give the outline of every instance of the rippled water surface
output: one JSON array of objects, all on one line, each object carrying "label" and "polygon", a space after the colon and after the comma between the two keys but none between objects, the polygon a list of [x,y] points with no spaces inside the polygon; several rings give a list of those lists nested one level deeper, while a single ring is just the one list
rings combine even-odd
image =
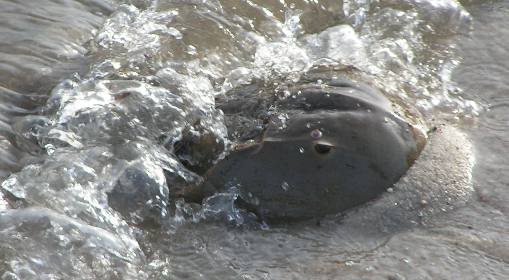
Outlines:
[{"label": "rippled water surface", "polygon": [[[508,171],[509,116],[508,45],[509,3],[501,1],[463,1],[463,6],[453,0],[234,1],[154,0],[42,0],[36,1],[0,0],[0,279],[506,279],[509,273]],[[243,127],[227,128],[223,112],[215,107],[224,94],[243,91],[250,83],[260,83],[286,98],[284,85],[297,82],[300,76],[313,69],[333,69],[350,66],[362,72],[397,105],[418,112],[411,121],[429,131],[439,127],[419,160],[406,176],[378,200],[341,215],[290,224],[266,224],[234,205],[235,189],[207,198],[202,204],[188,203],[174,197],[180,189],[201,183],[203,172],[231,149]],[[272,107],[267,114],[285,124],[285,114]],[[186,141],[197,144],[188,149]]]}]

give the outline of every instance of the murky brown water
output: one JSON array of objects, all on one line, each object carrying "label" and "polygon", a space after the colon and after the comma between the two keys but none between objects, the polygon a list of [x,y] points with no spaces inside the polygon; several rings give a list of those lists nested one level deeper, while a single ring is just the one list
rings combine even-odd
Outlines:
[{"label": "murky brown water", "polygon": [[[0,278],[5,279],[506,279],[509,275],[508,174],[509,117],[508,46],[509,3],[502,1],[464,1],[465,11],[453,1],[178,1],[142,1],[46,0],[33,3],[11,0],[0,0],[0,177],[5,178],[0,195]],[[226,200],[200,206],[169,201],[176,213],[166,213],[166,202],[152,201],[142,208],[122,212],[109,206],[108,193],[129,169],[143,186],[161,190],[179,180],[194,182],[198,177],[183,166],[163,145],[181,137],[188,125],[200,119],[215,136],[227,137],[220,115],[214,108],[214,97],[253,79],[267,80],[301,74],[314,65],[330,66],[331,61],[351,64],[373,75],[377,84],[395,98],[414,104],[429,124],[445,124],[465,130],[472,144],[455,129],[442,131],[407,178],[379,200],[341,216],[294,224],[270,225],[250,223]],[[142,222],[148,216],[159,221],[159,228],[148,227]],[[475,153],[475,165],[471,174],[470,145]]]}]

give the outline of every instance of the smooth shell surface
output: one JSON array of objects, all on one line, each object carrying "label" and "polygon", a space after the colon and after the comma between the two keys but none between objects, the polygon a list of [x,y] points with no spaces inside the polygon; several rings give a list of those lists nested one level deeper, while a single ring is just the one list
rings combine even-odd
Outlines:
[{"label": "smooth shell surface", "polygon": [[325,84],[308,83],[291,88],[291,97],[283,101],[278,101],[277,108],[286,113],[287,119],[283,125],[269,123],[260,142],[235,149],[206,174],[205,193],[224,191],[232,187],[239,188],[240,203],[266,220],[297,220],[341,212],[374,199],[395,183],[406,172],[423,148],[424,138],[408,123],[392,112],[390,102],[379,92],[371,87],[346,80],[333,80]]}]

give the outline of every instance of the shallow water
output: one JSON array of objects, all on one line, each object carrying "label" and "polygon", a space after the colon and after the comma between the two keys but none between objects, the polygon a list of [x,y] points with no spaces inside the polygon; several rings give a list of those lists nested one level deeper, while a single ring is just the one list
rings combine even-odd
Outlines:
[{"label": "shallow water", "polygon": [[[0,275],[6,279],[326,279],[504,279],[509,273],[509,244],[503,234],[509,230],[505,168],[508,159],[503,155],[508,142],[505,94],[509,86],[505,78],[509,68],[504,61],[509,51],[506,44],[509,9],[508,3],[464,1],[465,11],[453,1],[294,1],[293,5],[284,1],[66,1],[46,0],[35,8],[20,1],[0,0],[0,14],[9,21],[1,22],[0,69],[0,126],[0,176],[7,179],[2,183],[0,225]],[[411,175],[378,201],[340,216],[287,225],[268,225],[255,222],[232,205],[233,193],[221,194],[199,206],[165,199],[174,186],[196,183],[202,179],[179,160],[171,148],[174,142],[187,135],[214,135],[219,151],[229,146],[222,113],[214,108],[215,97],[254,79],[269,80],[283,79],[292,80],[315,65],[330,67],[338,63],[351,64],[374,76],[374,82],[402,104],[413,103],[430,126],[444,123],[462,128],[472,139],[476,160],[470,184],[469,143],[455,132],[444,132],[446,140],[436,140]],[[130,189],[142,184],[149,194],[117,199],[108,194],[119,184]],[[413,205],[427,198],[426,207]]]}]

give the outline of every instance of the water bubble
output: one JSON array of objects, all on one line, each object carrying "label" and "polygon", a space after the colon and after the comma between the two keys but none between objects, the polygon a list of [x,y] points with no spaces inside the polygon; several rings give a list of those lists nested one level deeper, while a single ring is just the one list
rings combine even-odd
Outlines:
[{"label": "water bubble", "polygon": [[46,152],[48,155],[52,155],[55,151],[55,149],[56,149],[54,145],[50,144],[46,144],[44,147],[46,151]]},{"label": "water bubble", "polygon": [[372,271],[373,271],[376,269],[372,266],[367,266],[366,268],[365,266],[365,271],[369,271],[367,272]]}]

